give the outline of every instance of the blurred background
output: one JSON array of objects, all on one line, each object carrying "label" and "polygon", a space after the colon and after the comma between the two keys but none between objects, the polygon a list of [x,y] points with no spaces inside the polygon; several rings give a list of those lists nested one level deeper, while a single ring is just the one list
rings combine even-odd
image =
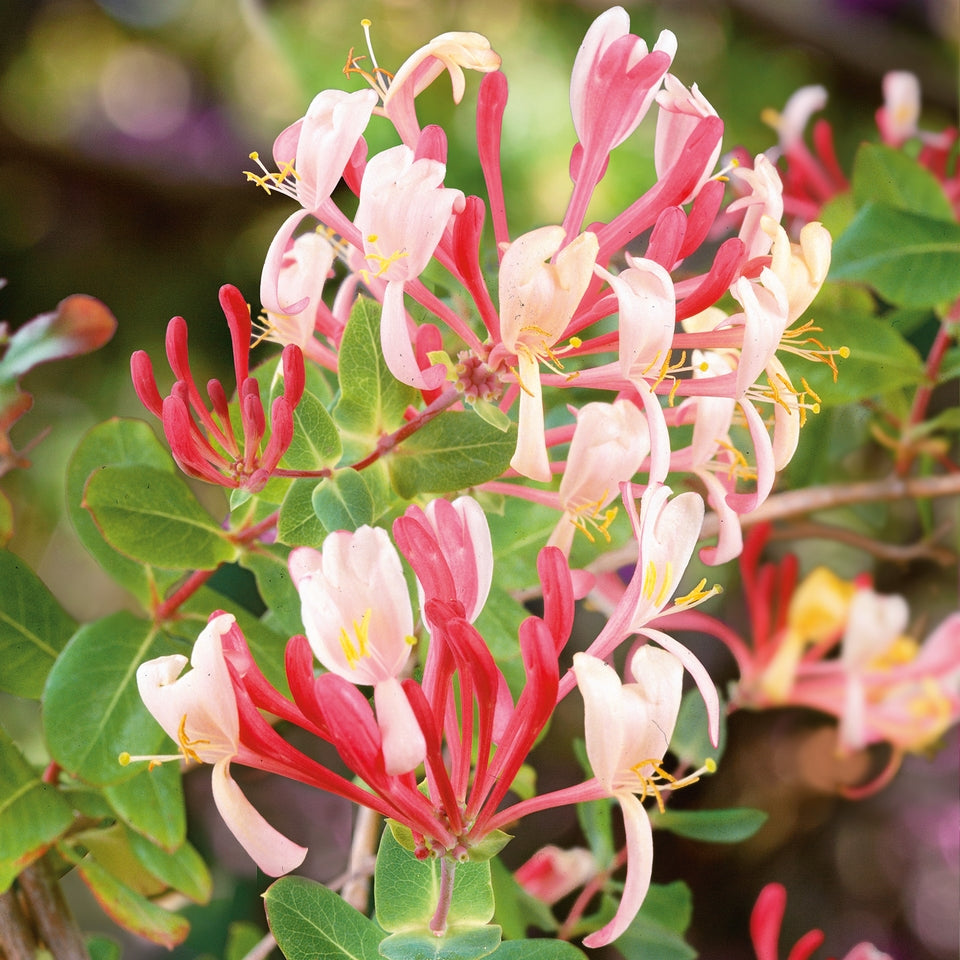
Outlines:
[{"label": "blurred background", "polygon": [[[293,207],[245,182],[251,150],[269,156],[275,134],[302,115],[314,94],[326,86],[359,87],[340,73],[350,48],[365,46],[359,18],[370,17],[379,64],[394,70],[411,51],[447,29],[484,32],[500,54],[512,90],[505,121],[504,168],[513,231],[559,220],[568,192],[567,159],[573,138],[567,95],[570,69],[583,33],[606,3],[520,0],[268,0],[1,0],[0,5],[0,251],[0,317],[14,328],[75,291],[97,296],[113,310],[120,324],[113,342],[96,354],[36,371],[25,379],[36,406],[13,430],[19,446],[49,426],[51,432],[32,454],[34,468],[0,480],[16,507],[16,532],[10,548],[30,562],[75,617],[90,620],[125,602],[88,564],[63,518],[63,464],[84,431],[107,416],[141,416],[128,376],[128,355],[140,347],[160,360],[166,323],[173,314],[188,318],[197,377],[226,374],[230,368],[227,332],[216,302],[220,284],[235,283],[256,306],[260,269],[270,238]],[[731,760],[696,800],[704,806],[751,804],[771,811],[771,821],[751,843],[732,849],[668,841],[658,850],[655,880],[685,879],[695,890],[692,942],[710,960],[752,958],[746,933],[750,906],[765,881],[780,879],[790,892],[782,951],[813,925],[828,931],[823,956],[841,955],[860,939],[872,939],[899,960],[945,960],[957,956],[957,737],[935,762],[913,757],[892,789],[857,805],[838,798],[836,785],[866,770],[835,770],[830,729],[799,713],[777,717],[778,753],[765,746],[769,718],[737,717],[731,727]],[[695,82],[725,120],[725,150],[739,145],[756,154],[776,141],[759,116],[805,83],[824,84],[843,166],[872,129],[883,73],[894,68],[917,72],[924,92],[923,126],[935,129],[957,121],[958,0],[663,0],[628,4],[633,31],[653,43],[663,27],[676,32],[680,48],[672,70],[687,86]],[[171,957],[222,955],[223,917],[260,909],[250,865],[218,834],[199,780],[195,807],[204,850],[220,863],[222,911]],[[475,157],[472,105],[477,79],[469,75],[466,102],[454,112],[444,78],[423,98],[420,116],[444,125],[451,139],[449,184],[482,193]],[[618,151],[603,186],[610,201],[627,203],[652,182],[652,122]],[[324,880],[343,870],[350,812],[336,805],[318,812],[315,796],[286,795],[290,817],[321,822],[330,842],[313,875]],[[510,855],[517,860],[554,836],[545,822]],[[575,842],[572,822],[559,825],[559,841]],[[154,956],[153,948],[130,945],[125,956]],[[573,718],[554,735],[579,735]],[[21,716],[7,698],[0,707]],[[29,718],[9,721],[28,730]]]}]

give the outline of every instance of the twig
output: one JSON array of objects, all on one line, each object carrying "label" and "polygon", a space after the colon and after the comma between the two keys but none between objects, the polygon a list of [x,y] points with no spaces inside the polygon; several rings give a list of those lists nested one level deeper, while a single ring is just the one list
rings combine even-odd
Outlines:
[{"label": "twig", "polygon": [[14,888],[0,895],[0,956],[6,960],[34,960],[37,951],[37,947],[30,923],[23,914]]},{"label": "twig", "polygon": [[380,833],[380,816],[376,811],[360,806],[358,810],[348,862],[348,871],[340,890],[341,896],[345,901],[363,914],[367,913],[369,902],[369,880],[375,858],[375,852]]},{"label": "twig", "polygon": [[268,932],[244,957],[243,960],[265,960],[274,950],[278,946],[272,933]]},{"label": "twig", "polygon": [[81,934],[76,925],[59,884],[46,860],[42,858],[29,866],[18,876],[17,881],[26,901],[25,905],[33,919],[38,937],[57,960],[90,960]]}]

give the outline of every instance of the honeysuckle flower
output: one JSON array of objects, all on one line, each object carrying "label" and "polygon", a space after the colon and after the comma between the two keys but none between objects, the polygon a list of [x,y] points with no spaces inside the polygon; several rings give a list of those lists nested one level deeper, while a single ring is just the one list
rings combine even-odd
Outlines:
[{"label": "honeysuckle flower", "polygon": [[622,934],[637,913],[649,888],[652,870],[653,844],[651,825],[642,800],[652,794],[662,806],[661,789],[671,781],[661,766],[677,720],[682,692],[683,666],[672,654],[648,645],[639,648],[630,662],[634,682],[622,684],[615,671],[603,661],[583,653],[574,654],[573,670],[584,701],[584,723],[587,755],[596,778],[605,793],[618,801],[623,816],[627,851],[627,875],[618,911],[609,923],[583,940],[586,947],[606,946]]},{"label": "honeysuckle flower", "polygon": [[826,88],[821,85],[807,85],[796,90],[788,99],[782,111],[769,110],[764,112],[763,119],[773,127],[779,138],[778,150],[779,154],[788,154],[800,147],[804,149],[803,142],[804,131],[812,115],[822,110],[826,105],[828,97]]},{"label": "honeysuckle flower", "polygon": [[[659,109],[654,147],[654,162],[658,177],[662,177],[678,163],[688,139],[703,118],[717,115],[716,111],[694,83],[689,89],[668,72],[663,81],[663,88],[656,96]],[[680,202],[684,204],[695,197],[714,169],[722,148],[722,143],[718,140],[711,154],[706,158],[701,176],[689,194]]]},{"label": "honeysuckle flower", "polygon": [[409,506],[402,517],[395,520],[393,529],[397,544],[416,573],[421,594],[421,606],[425,598],[458,602],[467,620],[472,623],[479,615],[488,596],[493,576],[493,552],[489,528],[484,511],[476,499],[463,495],[452,502],[439,498],[433,500],[423,509],[415,505]]},{"label": "honeysuckle flower", "polygon": [[545,443],[541,386],[539,368],[541,361],[557,362],[554,347],[568,325],[590,282],[598,249],[596,235],[583,233],[560,250],[566,232],[560,226],[545,226],[523,235],[512,242],[501,260],[499,293],[502,344],[507,351],[517,357],[517,378],[521,388],[517,449],[510,463],[518,472],[533,479],[545,482],[552,477]]},{"label": "honeysuckle flower", "polygon": [[316,230],[294,237],[294,232],[307,214],[300,210],[285,221],[272,242],[267,254],[261,276],[260,299],[265,312],[263,338],[284,344],[295,344],[310,358],[330,366],[330,355],[322,351],[313,334],[319,330],[337,344],[341,328],[322,299],[322,292],[336,256],[336,248],[321,231]]},{"label": "honeysuckle flower", "polygon": [[356,532],[337,531],[327,535],[321,552],[305,546],[295,549],[289,557],[290,573],[301,599],[301,615],[307,637],[318,660],[327,669],[353,684],[372,685],[388,773],[406,773],[422,761],[425,747],[422,734],[400,685],[399,676],[407,662],[412,648],[413,616],[400,559],[384,530],[363,525]]},{"label": "honeysuckle flower", "polygon": [[908,71],[890,71],[883,76],[882,89],[884,100],[883,105],[877,109],[875,117],[878,129],[884,142],[891,146],[898,147],[917,134],[921,103],[920,83],[916,75]]},{"label": "honeysuckle flower", "polygon": [[403,299],[404,285],[418,278],[431,259],[452,215],[464,208],[464,195],[460,190],[443,187],[445,164],[427,157],[417,158],[412,148],[401,145],[379,153],[369,161],[363,176],[355,224],[360,233],[370,276],[386,282],[381,319],[381,344],[389,369],[399,380],[422,389],[434,389],[444,381],[446,373],[442,365],[421,372],[413,349]]},{"label": "honeysuckle flower", "polygon": [[800,232],[799,243],[790,243],[784,228],[774,221],[766,218],[760,226],[772,237],[770,269],[783,284],[788,304],[788,323],[792,323],[804,313],[817,295],[826,279],[830,264],[832,243],[831,235],[821,223],[814,221],[805,224]]},{"label": "honeysuckle flower", "polygon": [[265,873],[275,877],[288,872],[303,862],[307,850],[291,841],[269,825],[242,793],[230,773],[230,762],[239,759],[243,763],[238,706],[223,652],[221,638],[236,626],[232,615],[221,614],[210,621],[198,637],[189,660],[192,669],[183,674],[188,661],[183,655],[164,656],[140,665],[136,676],[139,693],[146,707],[188,760],[212,764],[212,784],[214,801],[225,823],[250,856]]},{"label": "honeysuckle flower", "polygon": [[589,849],[578,847],[564,849],[549,843],[538,850],[514,872],[514,878],[526,893],[549,905],[554,904],[585,883],[598,872],[597,860]]},{"label": "honeysuckle flower", "polygon": [[775,166],[764,154],[756,156],[753,168],[741,165],[731,171],[731,178],[745,183],[750,192],[727,206],[727,214],[744,211],[739,237],[746,245],[745,256],[747,260],[766,255],[769,251],[772,241],[762,228],[763,217],[768,217],[776,222],[780,221],[784,212],[783,199],[783,184]]},{"label": "honeysuckle flower", "polygon": [[662,31],[653,50],[649,52],[645,40],[629,33],[629,14],[621,7],[614,7],[601,14],[587,31],[573,66],[570,89],[570,103],[574,126],[579,142],[572,157],[571,170],[576,186],[564,222],[565,229],[572,233],[578,232],[592,192],[604,173],[609,153],[634,131],[648,111],[677,50],[676,37],[668,30]]},{"label": "honeysuckle flower", "polygon": [[577,413],[577,420],[558,494],[564,514],[548,541],[568,555],[576,529],[580,530],[592,543],[596,533],[609,539],[607,530],[617,511],[604,509],[617,497],[622,483],[630,480],[646,458],[650,446],[646,420],[642,412],[630,400],[620,399],[611,404],[599,402],[586,403]]},{"label": "honeysuckle flower", "polygon": [[279,172],[260,175],[248,172],[247,177],[270,193],[275,190],[293,196],[307,212],[317,215],[332,194],[361,138],[378,101],[376,91],[362,90],[350,93],[330,88],[319,93],[311,103],[304,117],[287,127],[275,140],[272,153]]},{"label": "honeysuckle flower", "polygon": [[189,366],[186,322],[180,317],[173,318],[167,327],[166,354],[177,380],[167,398],[161,398],[148,354],[138,350],[131,356],[131,376],[139,399],[150,412],[160,418],[174,459],[186,474],[212,483],[257,492],[278,470],[278,463],[294,438],[293,412],[303,395],[306,380],[301,348],[289,343],[282,353],[283,393],[272,402],[269,441],[263,446],[267,423],[257,381],[249,373],[252,323],[249,306],[236,288],[227,284],[220,289],[220,302],[230,330],[243,438],[236,437],[230,415],[228,396],[218,380],[210,380],[206,386],[213,412],[204,403]]},{"label": "honeysuckle flower", "polygon": [[481,34],[470,32],[448,32],[436,37],[407,58],[390,81],[383,95],[383,112],[393,123],[404,142],[411,147],[416,147],[420,132],[414,105],[415,98],[445,70],[449,73],[454,103],[460,103],[465,91],[464,68],[486,73],[500,69],[501,57],[492,49],[489,40]]}]

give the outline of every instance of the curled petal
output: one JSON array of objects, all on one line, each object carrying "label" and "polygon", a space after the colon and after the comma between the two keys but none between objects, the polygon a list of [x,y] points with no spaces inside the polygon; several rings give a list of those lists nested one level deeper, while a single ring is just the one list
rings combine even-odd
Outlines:
[{"label": "curled petal", "polygon": [[244,849],[262,871],[271,876],[281,876],[300,866],[308,850],[290,840],[270,825],[243,794],[230,774],[229,759],[225,758],[214,764],[212,775],[213,797],[218,810],[225,823]]},{"label": "curled petal", "polygon": [[387,773],[393,775],[403,774],[412,771],[423,761],[426,750],[424,735],[399,680],[393,676],[374,685],[374,698],[378,725],[381,731],[383,756]]},{"label": "curled petal", "polygon": [[653,852],[653,840],[650,820],[640,800],[630,792],[621,792],[616,795],[623,815],[627,854],[627,871],[625,884],[617,912],[612,920],[602,928],[584,939],[583,944],[590,948],[603,946],[616,940],[627,928],[638,912],[649,889],[652,874]]}]

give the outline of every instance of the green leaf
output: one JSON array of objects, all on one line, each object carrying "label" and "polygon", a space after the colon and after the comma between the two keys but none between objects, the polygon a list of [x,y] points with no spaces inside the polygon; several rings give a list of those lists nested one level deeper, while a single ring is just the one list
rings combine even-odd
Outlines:
[{"label": "green leaf", "polygon": [[[578,948],[567,941],[544,939],[520,939],[504,941],[490,956],[490,960],[585,960],[586,955]],[[661,960],[651,956],[648,960]]]},{"label": "green leaf", "polygon": [[333,412],[335,420],[347,437],[355,441],[349,454],[363,455],[382,434],[392,432],[404,423],[404,412],[410,404],[416,403],[419,395],[413,388],[395,379],[386,366],[380,343],[380,305],[369,298],[361,297],[355,303],[342,337],[338,357],[341,392],[340,399]]},{"label": "green leaf", "polygon": [[0,548],[5,547],[12,537],[14,529],[13,507],[9,499],[4,492],[0,489]]},{"label": "green leaf", "polygon": [[470,862],[485,862],[496,856],[514,837],[501,830],[497,829],[492,831],[484,836],[480,843],[470,847],[468,854]]},{"label": "green leaf", "polygon": [[0,893],[7,889],[14,878],[22,869],[43,853],[50,844],[73,824],[72,809],[53,785],[43,783],[4,730],[0,727]]},{"label": "green leaf", "polygon": [[393,449],[388,459],[391,481],[398,494],[408,499],[423,493],[445,493],[464,489],[499,477],[507,468],[516,447],[516,429],[502,431],[467,411],[445,411]]},{"label": "green leaf", "polygon": [[388,960],[478,960],[493,953],[501,942],[501,929],[494,925],[461,927],[452,926],[439,938],[427,930],[406,931],[390,935],[380,943],[380,954]]},{"label": "green leaf", "polygon": [[294,435],[290,445],[281,459],[280,466],[296,470],[313,471],[336,465],[342,454],[342,447],[338,429],[330,415],[318,399],[306,390],[294,412]]},{"label": "green leaf", "polygon": [[[147,839],[171,852],[183,844],[186,834],[186,817],[181,773],[177,764],[169,763],[150,769],[148,765],[138,764],[133,769],[137,771],[133,777],[122,782],[104,787],[104,793],[115,812],[125,824]],[[167,753],[176,752],[172,745]]]},{"label": "green leaf", "polygon": [[90,476],[84,492],[84,503],[107,542],[130,558],[160,567],[180,569],[211,569],[236,558],[238,550],[219,525],[201,505],[185,482],[172,474],[141,466],[108,466]]},{"label": "green leaf", "polygon": [[858,150],[854,163],[852,186],[854,198],[858,207],[872,202],[954,223],[955,215],[941,184],[931,172],[901,150],[886,145],[865,143]]},{"label": "green leaf", "polygon": [[578,820],[586,838],[591,851],[598,863],[605,864],[613,860],[615,849],[613,837],[613,823],[610,798],[600,798],[578,804],[576,808]]},{"label": "green leaf", "polygon": [[284,877],[273,883],[263,895],[268,923],[277,943],[287,960],[379,960],[379,949],[382,933],[377,926],[324,885],[299,877]]},{"label": "green leaf", "polygon": [[229,925],[224,960],[244,960],[264,937],[264,931],[254,924],[242,921],[237,921]]},{"label": "green leaf", "polygon": [[902,210],[881,203],[869,203],[862,207],[846,232],[835,241],[829,279],[856,281],[870,285],[886,300],[897,305],[917,307],[934,306],[953,299],[960,293],[960,224]]},{"label": "green leaf", "polygon": [[677,721],[670,744],[670,750],[678,759],[695,768],[701,767],[708,758],[718,764],[726,747],[726,714],[724,700],[720,697],[720,720],[719,745],[714,747],[709,738],[707,713],[701,694],[695,688],[688,691],[682,699]]},{"label": "green leaf", "polygon": [[118,943],[105,937],[99,936],[93,936],[86,939],[85,944],[91,960],[120,960],[121,956],[121,949]]},{"label": "green leaf", "polygon": [[137,420],[114,419],[92,428],[81,441],[67,466],[66,485],[68,511],[81,542],[106,572],[135,596],[146,609],[155,596],[163,596],[180,575],[178,571],[157,571],[122,554],[106,543],[88,511],[82,507],[84,488],[90,475],[106,466],[135,465],[149,467],[174,475],[176,467],[169,453],[159,442],[151,429],[145,422]]},{"label": "green leaf", "polygon": [[330,531],[341,530],[353,531],[366,524],[371,524],[375,518],[375,503],[363,476],[358,472],[348,468],[337,472],[314,489],[312,496],[312,502],[314,513],[324,528]]},{"label": "green leaf", "polygon": [[678,810],[668,809],[663,813],[651,812],[650,819],[654,828],[665,829],[686,838],[717,843],[738,843],[754,835],[769,817],[764,811],[748,808],[710,810]]},{"label": "green leaf", "polygon": [[[382,928],[391,932],[426,931],[436,909],[440,884],[440,864],[437,859],[420,860],[400,845],[390,830],[385,830],[381,838],[375,874],[375,895],[377,920]],[[493,916],[494,902],[489,861],[456,863],[451,907],[448,916],[448,926],[478,926],[488,923]]]},{"label": "green leaf", "polygon": [[253,549],[246,549],[240,559],[240,565],[254,573],[260,595],[273,617],[272,622],[283,632],[292,635],[303,631],[300,613],[301,607],[299,595],[290,577],[287,562],[289,551],[278,545],[258,545]]},{"label": "green leaf", "polygon": [[136,775],[136,767],[121,767],[117,757],[124,750],[136,755],[158,754],[167,736],[142,705],[137,689],[135,675],[137,667],[145,661],[171,652],[153,625],[126,612],[119,612],[81,628],[69,642],[49,675],[44,694],[42,714],[47,743],[54,759],[65,771],[95,785],[119,783]]},{"label": "green leaf", "polygon": [[308,546],[319,548],[327,532],[315,513],[313,505],[313,494],[320,484],[315,478],[299,478],[291,484],[281,505],[277,529],[277,536],[279,541],[289,546]]},{"label": "green leaf", "polygon": [[167,887],[180,892],[195,902],[203,904],[209,901],[212,891],[212,879],[205,863],[193,846],[185,842],[175,851],[169,852],[160,848],[136,832],[127,831],[129,844],[136,858],[148,872]]},{"label": "green leaf", "polygon": [[76,854],[72,855],[61,847],[61,852],[77,864],[77,873],[88,887],[105,913],[120,926],[142,937],[171,949],[183,941],[189,932],[189,923],[182,917],[164,910],[122,883],[95,861],[88,857],[81,860]]},{"label": "green leaf", "polygon": [[155,897],[165,893],[167,886],[150,873],[136,857],[129,841],[129,832],[120,824],[115,823],[105,827],[98,827],[71,834],[70,845],[83,850],[118,881],[142,896]]},{"label": "green leaf", "polygon": [[692,898],[689,888],[681,880],[666,885],[652,884],[638,914],[624,933],[616,941],[616,949],[626,957],[649,957],[658,960],[693,960],[698,954],[683,938],[692,917]]},{"label": "green leaf", "polygon": [[48,674],[59,654],[76,628],[76,623],[61,607],[43,583],[21,559],[6,551],[0,551],[0,659],[3,665],[0,675],[0,688],[19,697],[38,699]]}]

